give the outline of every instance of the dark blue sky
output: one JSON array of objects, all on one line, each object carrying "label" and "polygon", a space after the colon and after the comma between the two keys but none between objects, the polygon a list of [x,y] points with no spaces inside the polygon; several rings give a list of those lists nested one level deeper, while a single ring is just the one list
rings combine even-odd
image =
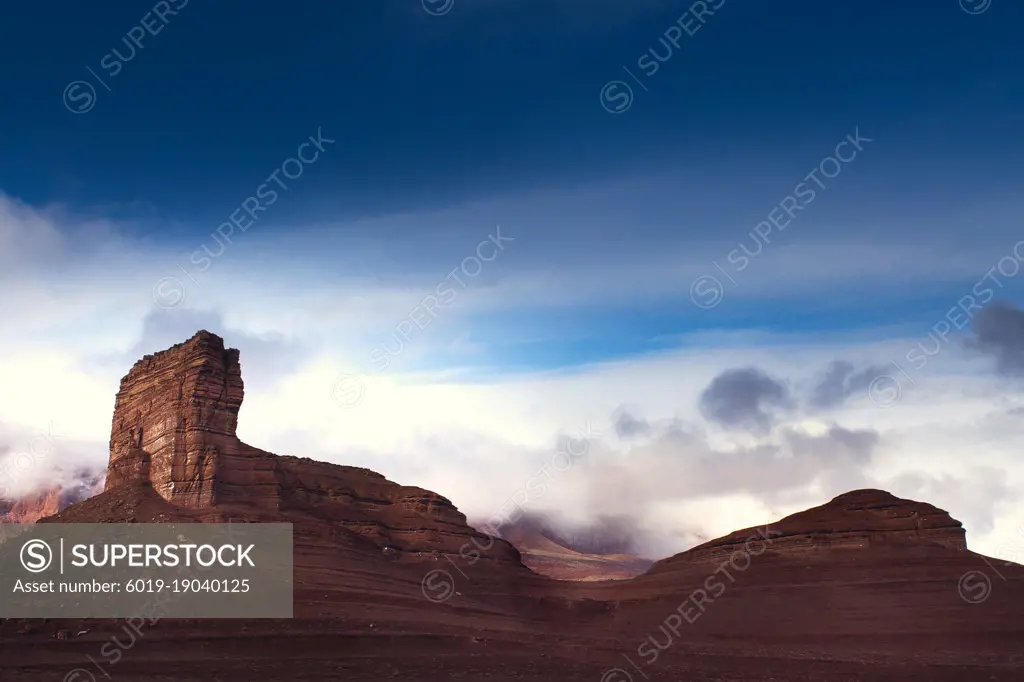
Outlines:
[{"label": "dark blue sky", "polygon": [[[689,0],[456,0],[442,16],[431,15],[445,0],[379,0],[357,3],[178,0],[101,3],[18,3],[7,6],[0,33],[4,64],[0,82],[0,193],[44,213],[75,244],[62,268],[106,288],[97,305],[116,310],[126,296],[141,320],[155,282],[174,276],[188,289],[187,307],[243,317],[257,328],[279,327],[270,309],[277,304],[315,327],[338,299],[354,318],[346,333],[385,338],[413,300],[418,300],[499,224],[518,241],[476,280],[436,349],[422,352],[446,366],[474,342],[494,350],[479,357],[492,366],[559,366],[650,351],[693,331],[758,329],[815,334],[838,330],[894,329],[922,335],[1020,239],[1024,100],[1024,5],[1014,0],[811,1]],[[784,234],[779,230],[738,280],[718,271],[740,244],[757,245],[750,233],[845,136],[859,131],[872,140]],[[335,141],[231,249],[220,248],[211,234],[317,130]],[[704,307],[691,290],[707,275],[721,280],[727,305]],[[611,114],[600,96],[617,79],[633,88],[629,110]],[[216,268],[194,279],[197,252],[217,250]],[[1003,299],[1024,291],[1024,277],[999,283]],[[96,238],[90,220],[117,238]],[[664,60],[651,74],[651,50]]]},{"label": "dark blue sky", "polygon": [[641,171],[709,166],[811,155],[858,122],[891,142],[889,154],[910,156],[927,169],[935,158],[960,158],[965,177],[1015,161],[1000,153],[1021,149],[1024,72],[1024,5],[998,0],[983,14],[969,15],[953,0],[764,3],[729,0],[648,80],[625,115],[610,115],[599,106],[602,84],[623,76],[623,64],[643,79],[636,60],[661,37],[691,3],[656,0],[459,0],[444,16],[430,16],[417,0],[352,3],[191,0],[106,83],[90,113],[74,116],[62,103],[64,87],[77,78],[96,84],[87,67],[105,77],[99,61],[115,47],[129,55],[121,39],[154,5],[148,0],[99,2],[11,3],[0,26],[5,104],[0,113],[0,188],[37,205],[51,202],[177,221],[221,217],[239,193],[248,191],[317,126],[339,141],[336,154],[278,215],[351,217],[438,206],[536,188],[554,188]]}]

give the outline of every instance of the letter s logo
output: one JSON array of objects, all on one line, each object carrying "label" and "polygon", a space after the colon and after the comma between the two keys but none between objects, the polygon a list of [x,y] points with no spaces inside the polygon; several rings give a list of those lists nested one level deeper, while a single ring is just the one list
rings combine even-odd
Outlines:
[{"label": "letter s logo", "polygon": [[53,557],[52,550],[47,543],[42,540],[34,539],[26,542],[23,546],[20,555],[21,563],[26,570],[32,573],[39,573],[46,570],[51,565]]}]

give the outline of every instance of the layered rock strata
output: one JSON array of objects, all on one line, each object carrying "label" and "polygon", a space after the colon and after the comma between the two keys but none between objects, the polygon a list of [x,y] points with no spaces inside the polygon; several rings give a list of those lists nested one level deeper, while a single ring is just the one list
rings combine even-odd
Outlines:
[{"label": "layered rock strata", "polygon": [[222,338],[203,330],[187,341],[140,360],[122,380],[116,400],[110,444],[110,457],[105,491],[112,492],[131,486],[149,486],[175,508],[209,512],[246,507],[264,519],[276,514],[278,519],[311,521],[374,543],[383,550],[416,555],[483,553],[496,560],[519,563],[519,553],[507,542],[492,539],[468,526],[465,516],[446,498],[424,489],[399,485],[370,470],[272,454],[241,442],[236,434],[239,412],[244,395],[238,350],[225,348]]},{"label": "layered rock strata", "polygon": [[128,484],[149,483],[161,497],[175,505],[190,508],[205,508],[238,494],[241,485],[273,505],[277,497],[271,455],[245,445],[236,436],[238,416],[244,393],[238,350],[225,348],[222,338],[202,330],[184,343],[141,359],[122,380],[115,404],[106,491]]},{"label": "layered rock strata", "polygon": [[764,526],[740,530],[698,546],[660,563],[713,561],[729,557],[739,550],[759,554],[766,550],[786,554],[797,554],[818,550],[878,548],[934,545],[957,550],[966,550],[966,536],[962,523],[931,504],[899,498],[885,491],[873,489],[860,489],[843,494],[822,505],[789,516]]}]

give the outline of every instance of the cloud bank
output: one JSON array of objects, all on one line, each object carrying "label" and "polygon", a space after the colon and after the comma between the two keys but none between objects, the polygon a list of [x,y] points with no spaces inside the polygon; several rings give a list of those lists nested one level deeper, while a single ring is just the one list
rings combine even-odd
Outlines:
[{"label": "cloud bank", "polygon": [[[368,377],[367,357],[494,228],[493,210],[461,209],[445,216],[459,226],[448,240],[423,249],[417,261],[415,239],[373,260],[369,248],[358,255],[367,262],[340,273],[322,253],[336,248],[329,238],[302,231],[285,239],[257,236],[226,251],[177,306],[165,309],[154,298],[154,285],[197,245],[146,241],[124,225],[80,218],[58,209],[36,209],[5,197],[0,200],[0,314],[18,323],[0,338],[0,484],[12,495],[74,481],[78,471],[105,466],[113,402],[121,378],[141,355],[161,350],[206,327],[240,350],[246,389],[239,436],[270,451],[371,468],[398,482],[431,488],[451,499],[472,519],[514,511],[556,515],[570,530],[634,524],[638,552],[658,558],[731,530],[771,520],[858,487],[878,487],[938,504],[966,523],[970,547],[999,557],[1020,553],[1024,508],[1012,492],[1024,485],[1020,429],[1021,311],[1010,303],[994,304],[976,314],[961,343],[945,343],[908,380],[892,367],[929,332],[900,325],[864,325],[839,333],[813,329],[774,331],[730,317],[730,297],[720,307],[721,316],[700,318],[688,294],[688,282],[711,261],[668,264],[671,256],[623,249],[619,260],[556,240],[531,245],[528,229],[496,260],[424,329],[416,328],[391,367]],[[760,255],[765,267],[749,273],[753,299],[775,296],[797,306],[786,262],[830,246],[806,245]],[[621,337],[636,309],[664,305],[688,323],[659,337]],[[841,264],[807,274],[811,282],[841,290],[859,275]],[[882,373],[896,381],[895,400],[882,408],[869,390]],[[356,400],[340,405],[334,386],[352,376]],[[586,452],[566,462],[558,454],[585,437]],[[542,367],[509,370],[514,353],[522,353]],[[929,269],[918,263],[898,277],[922,277]]]}]

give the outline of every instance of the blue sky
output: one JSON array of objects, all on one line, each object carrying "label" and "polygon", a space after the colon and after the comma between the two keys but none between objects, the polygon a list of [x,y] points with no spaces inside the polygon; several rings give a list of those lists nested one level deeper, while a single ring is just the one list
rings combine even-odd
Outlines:
[{"label": "blue sky", "polygon": [[[18,362],[0,382],[26,381],[32,368],[62,384],[0,406],[0,422],[31,430],[58,413],[81,451],[103,447],[116,382],[134,358],[183,340],[204,325],[242,350],[252,416],[241,421],[259,445],[363,464],[408,481],[412,471],[475,509],[488,506],[479,477],[500,457],[532,458],[554,435],[628,406],[653,424],[699,417],[700,391],[718,374],[736,366],[764,365],[799,393],[837,359],[849,359],[862,372],[901,358],[981,285],[994,289],[989,300],[1022,301],[1021,154],[1024,149],[1024,6],[1010,0],[788,2],[639,0],[380,0],[366,3],[112,0],[102,3],[15,3],[0,24],[0,93],[0,314],[18,323],[1,343]],[[992,501],[991,473],[962,472],[950,451],[948,478],[917,479],[927,453],[970,438],[969,429],[932,444],[933,420],[1011,410],[1020,390],[1011,374],[1016,337],[973,338],[969,323],[953,331],[950,353],[924,369],[897,447],[884,430],[904,421],[875,415],[865,397],[846,414],[801,413],[790,426],[820,431],[828,420],[884,433],[871,479],[950,498],[983,526],[1014,517],[952,494],[958,488]],[[338,375],[369,370],[388,398],[339,415],[331,386]],[[808,478],[805,498],[771,497],[742,477],[724,493],[756,496],[739,522],[843,488]],[[462,474],[423,466],[424,450],[488,442]],[[408,322],[454,273],[466,281],[425,329]],[[1013,430],[999,420],[994,469],[1024,476],[1000,454],[1016,451]],[[373,354],[404,328],[403,351],[385,368],[374,366]],[[296,178],[271,184],[289,158],[314,154]],[[749,447],[711,425],[707,447]],[[245,228],[222,226],[262,195]],[[506,235],[501,251],[480,251],[497,234]],[[956,401],[966,394],[979,401],[976,414]]]},{"label": "blue sky", "polygon": [[[377,216],[656,171],[710,177],[712,195],[720,193],[723,176],[774,191],[768,180],[802,168],[856,124],[885,142],[870,172],[879,182],[909,184],[904,191],[1012,188],[1009,150],[1021,142],[1021,50],[1016,31],[1024,9],[1011,2],[996,2],[983,14],[970,16],[954,2],[788,3],[785,10],[750,2],[728,1],[651,76],[627,115],[609,116],[599,105],[600,88],[638,60],[661,37],[689,5],[670,1],[464,0],[444,16],[431,16],[412,0],[339,5],[299,3],[283,12],[278,3],[189,1],[154,37],[150,35],[105,90],[86,69],[105,75],[99,61],[115,47],[130,55],[121,38],[153,7],[152,3],[115,1],[98,6],[19,3],[9,8],[0,35],[7,64],[0,83],[9,98],[0,118],[4,139],[0,183],[8,193],[33,203],[65,202],[93,211],[112,205],[139,217],[184,223],[182,231],[197,237],[232,204],[228,196],[244,191],[302,137],[319,126],[340,141],[337,155],[299,188],[275,220]],[[70,115],[60,102],[64,86],[79,78],[98,87],[96,107],[87,115]]]}]

